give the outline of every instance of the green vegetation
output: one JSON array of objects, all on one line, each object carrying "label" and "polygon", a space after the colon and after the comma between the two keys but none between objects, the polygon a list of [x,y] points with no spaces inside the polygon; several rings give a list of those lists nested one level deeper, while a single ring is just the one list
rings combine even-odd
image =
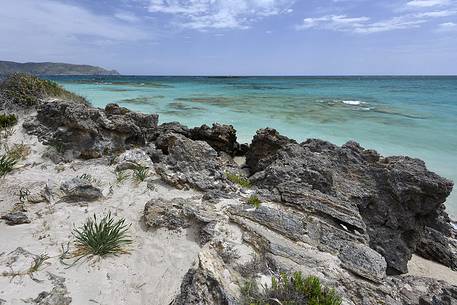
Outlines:
[{"label": "green vegetation", "polygon": [[283,273],[278,277],[273,277],[271,287],[267,287],[261,291],[254,281],[246,282],[241,289],[243,305],[273,305],[277,304],[286,305],[342,305],[342,300],[336,293],[334,289],[330,289],[322,285],[318,277],[312,276],[305,278],[300,272],[296,272],[290,277]]},{"label": "green vegetation", "polygon": [[134,170],[133,175],[134,179],[139,182],[141,182],[145,180],[149,175],[149,171],[147,167],[140,165],[138,165]]},{"label": "green vegetation", "polygon": [[9,156],[13,159],[18,160],[25,160],[28,156],[30,154],[31,150],[30,146],[25,144],[15,144],[11,147],[9,147],[5,145],[7,154]]},{"label": "green vegetation", "polygon": [[236,184],[244,188],[250,188],[251,186],[251,182],[246,178],[236,174],[227,172],[225,174],[228,180],[235,184]]},{"label": "green vegetation", "polygon": [[256,195],[252,195],[248,198],[247,203],[249,204],[255,207],[255,208],[259,208],[261,205],[261,201]]},{"label": "green vegetation", "polygon": [[36,105],[40,99],[51,97],[60,98],[84,104],[88,104],[88,102],[82,97],[65,90],[60,86],[54,82],[41,79],[31,75],[20,73],[10,74],[10,76],[0,84],[0,89],[3,93],[5,98],[15,103],[29,106]]},{"label": "green vegetation", "polygon": [[88,219],[84,225],[80,228],[75,228],[73,231],[73,235],[77,241],[75,242],[77,249],[73,256],[80,258],[98,256],[102,257],[108,255],[118,255],[123,253],[127,253],[126,246],[133,242],[127,232],[130,226],[130,225],[125,224],[125,219],[116,220],[109,214],[100,219],[97,219],[96,215]]},{"label": "green vegetation", "polygon": [[0,114],[0,129],[10,127],[16,124],[17,122],[17,117],[13,114]]},{"label": "green vegetation", "polygon": [[117,184],[121,184],[122,183],[129,178],[129,174],[125,171],[117,171],[115,172],[116,178],[116,180]]},{"label": "green vegetation", "polygon": [[12,171],[15,165],[17,164],[18,160],[12,156],[9,155],[9,154],[5,154],[1,156],[0,157],[0,178],[5,176],[7,174]]}]

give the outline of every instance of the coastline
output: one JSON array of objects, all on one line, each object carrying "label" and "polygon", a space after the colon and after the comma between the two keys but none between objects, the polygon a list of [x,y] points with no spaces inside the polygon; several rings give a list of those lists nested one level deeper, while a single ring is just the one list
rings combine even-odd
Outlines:
[{"label": "coastline", "polygon": [[[352,141],[340,146],[322,140],[312,139],[300,143],[268,128],[259,130],[249,146],[238,143],[234,127],[219,124],[189,128],[177,122],[160,124],[157,114],[140,114],[110,103],[105,109],[92,108],[83,102],[48,96],[37,96],[35,105],[22,105],[21,101],[2,96],[0,105],[3,112],[14,113],[17,117],[13,132],[6,131],[0,153],[11,155],[11,149],[20,147],[22,153],[16,165],[4,175],[0,189],[0,241],[7,246],[0,258],[2,292],[0,298],[12,304],[23,304],[22,299],[38,304],[67,305],[91,302],[126,304],[167,304],[182,305],[199,300],[208,304],[240,304],[242,282],[247,279],[261,282],[281,272],[318,276],[324,284],[335,289],[345,305],[382,300],[390,304],[413,304],[438,298],[444,299],[456,286],[457,272],[451,270],[455,261],[455,231],[442,207],[452,188],[451,182],[427,170],[422,161],[405,157],[385,157]],[[65,265],[67,242],[70,251],[74,250],[72,230],[94,214],[101,215],[110,212],[127,220],[133,241],[127,253]],[[446,267],[417,257],[418,251],[450,266]],[[39,254],[47,257],[39,268],[29,269]],[[137,176],[139,166],[147,173],[142,177]],[[58,299],[57,303],[44,302]],[[124,172],[127,178],[119,179]]]}]

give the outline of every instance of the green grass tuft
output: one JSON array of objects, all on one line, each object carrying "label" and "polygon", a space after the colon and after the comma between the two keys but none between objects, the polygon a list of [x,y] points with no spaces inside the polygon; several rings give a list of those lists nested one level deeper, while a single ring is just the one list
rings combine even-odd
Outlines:
[{"label": "green grass tuft", "polygon": [[255,207],[256,208],[260,208],[261,204],[261,200],[256,195],[252,195],[248,198],[247,203]]},{"label": "green grass tuft", "polygon": [[108,255],[117,255],[127,253],[127,251],[125,247],[132,243],[128,231],[131,226],[126,224],[124,219],[115,220],[110,213],[99,220],[96,215],[95,215],[87,220],[85,224],[82,227],[73,229],[73,235],[76,239],[75,243],[77,248],[75,255],[77,258],[98,256],[102,257]]},{"label": "green grass tuft", "polygon": [[0,178],[5,176],[7,174],[12,171],[15,165],[17,164],[18,160],[17,158],[8,154],[3,154],[5,155],[0,156]]},{"label": "green grass tuft", "polygon": [[291,277],[283,273],[278,277],[273,277],[271,287],[267,287],[261,291],[254,281],[248,281],[241,287],[242,301],[242,305],[270,305],[274,304],[291,305],[342,305],[341,297],[337,295],[334,289],[330,289],[322,285],[318,277],[312,276],[305,278],[300,272],[296,272]]},{"label": "green grass tuft", "polygon": [[249,188],[252,186],[250,181],[246,178],[236,174],[227,172],[225,174],[228,180],[235,184],[236,184],[244,188]]},{"label": "green grass tuft", "polygon": [[56,83],[48,80],[43,80],[37,77],[28,74],[20,73],[12,74],[0,84],[0,90],[4,95],[5,98],[17,104],[29,106],[36,105],[42,98],[53,97],[88,105],[87,100],[82,97],[68,91],[64,89]]},{"label": "green grass tuft", "polygon": [[115,172],[116,178],[116,180],[117,184],[121,184],[129,178],[129,174],[125,171],[117,171]]},{"label": "green grass tuft", "polygon": [[134,169],[133,174],[133,176],[135,180],[139,182],[143,182],[149,175],[149,172],[148,168],[144,166],[139,165]]},{"label": "green grass tuft", "polygon": [[0,129],[9,127],[14,126],[17,122],[17,117],[13,114],[0,114]]}]

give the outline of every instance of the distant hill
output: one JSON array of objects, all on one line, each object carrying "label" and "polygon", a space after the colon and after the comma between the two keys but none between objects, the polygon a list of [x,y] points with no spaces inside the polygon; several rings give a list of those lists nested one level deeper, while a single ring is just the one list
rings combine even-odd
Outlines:
[{"label": "distant hill", "polygon": [[35,75],[120,75],[116,70],[107,70],[103,68],[95,66],[85,65],[79,65],[63,63],[54,63],[50,62],[36,63],[21,63],[6,61],[0,61],[0,75],[5,74],[13,73],[17,72],[28,73]]}]

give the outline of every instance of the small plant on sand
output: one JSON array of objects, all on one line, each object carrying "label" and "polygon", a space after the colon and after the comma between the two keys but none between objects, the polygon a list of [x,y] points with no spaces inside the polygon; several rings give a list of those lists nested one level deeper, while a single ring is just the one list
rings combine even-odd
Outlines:
[{"label": "small plant on sand", "polygon": [[31,149],[29,145],[23,144],[15,144],[11,147],[5,145],[5,149],[8,155],[14,159],[19,160],[25,160],[29,155],[31,151]]},{"label": "small plant on sand", "polygon": [[133,176],[135,180],[139,182],[143,182],[149,175],[149,170],[147,167],[140,165],[139,165],[134,169],[133,174]]},{"label": "small plant on sand", "polygon": [[129,178],[129,174],[125,171],[115,171],[116,178],[116,182],[117,184],[121,184]]},{"label": "small plant on sand", "polygon": [[59,98],[87,105],[88,103],[84,98],[65,90],[56,83],[48,80],[43,80],[37,77],[28,74],[17,73],[12,74],[1,83],[0,84],[0,90],[3,94],[5,98],[17,104],[25,105],[29,106],[37,104],[40,99],[51,97]]},{"label": "small plant on sand", "polygon": [[247,203],[255,207],[256,208],[260,208],[261,204],[261,200],[256,195],[252,195],[248,198]]},{"label": "small plant on sand", "polygon": [[17,164],[18,160],[12,156],[9,155],[9,154],[5,154],[1,156],[0,157],[0,178],[5,176],[7,174],[12,171],[15,165]]},{"label": "small plant on sand", "polygon": [[254,281],[248,281],[241,287],[242,301],[242,305],[270,305],[274,304],[291,305],[342,305],[342,300],[336,293],[334,289],[330,289],[322,285],[318,277],[312,276],[305,278],[300,272],[296,272],[291,277],[283,273],[280,276],[272,278],[271,286],[261,290]]},{"label": "small plant on sand", "polygon": [[125,219],[116,220],[109,214],[100,219],[95,215],[91,218],[87,219],[86,223],[81,228],[74,228],[73,235],[76,240],[75,243],[77,249],[74,254],[75,257],[79,257],[79,259],[86,257],[90,258],[96,256],[117,255],[129,252],[124,248],[133,242],[132,241],[128,233],[130,226],[125,223]]},{"label": "small plant on sand", "polygon": [[237,174],[226,172],[225,174],[228,180],[235,184],[236,184],[244,188],[249,188],[251,187],[251,183],[248,179]]},{"label": "small plant on sand", "polygon": [[17,117],[13,114],[8,115],[6,114],[0,114],[0,129],[10,127],[16,124],[17,122]]}]

